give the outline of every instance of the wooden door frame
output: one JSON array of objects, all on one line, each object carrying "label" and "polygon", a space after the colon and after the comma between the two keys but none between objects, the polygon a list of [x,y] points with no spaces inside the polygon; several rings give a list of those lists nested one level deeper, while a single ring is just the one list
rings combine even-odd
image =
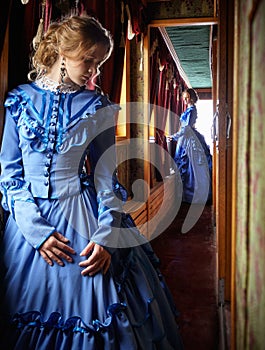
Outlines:
[{"label": "wooden door frame", "polygon": [[216,230],[218,250],[218,279],[224,281],[224,300],[230,302],[231,298],[231,261],[232,243],[231,241],[232,211],[232,147],[233,141],[232,128],[229,130],[229,122],[233,122],[233,37],[233,5],[234,1],[224,0],[220,1],[219,16],[218,45],[218,65],[217,102],[219,107],[218,128],[219,133],[216,154]]}]

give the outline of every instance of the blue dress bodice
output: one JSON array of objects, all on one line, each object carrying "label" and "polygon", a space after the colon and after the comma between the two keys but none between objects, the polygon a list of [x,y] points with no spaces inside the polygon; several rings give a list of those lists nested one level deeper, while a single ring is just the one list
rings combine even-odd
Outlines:
[{"label": "blue dress bodice", "polygon": [[[83,90],[70,94],[66,94],[40,89],[33,83],[20,86],[9,94],[5,104],[7,109],[6,120],[6,130],[8,147],[5,147],[5,138],[4,138],[1,156],[2,173],[1,180],[2,187],[7,188],[11,185],[19,187],[29,184],[33,197],[44,198],[59,198],[77,193],[80,189],[80,173],[82,169],[82,156],[95,136],[113,125],[113,120],[110,116],[109,109],[113,109],[105,98],[93,91]],[[105,104],[106,108],[96,114],[97,108],[101,107]],[[10,167],[10,159],[15,160]],[[63,108],[66,103],[69,108]]]},{"label": "blue dress bodice", "polygon": [[[115,142],[114,114],[118,107],[110,103],[107,98],[96,92],[82,89],[74,93],[67,94],[40,89],[35,83],[20,86],[9,93],[5,104],[6,110],[6,116],[1,155],[1,167],[0,188],[3,195],[2,204],[3,208],[12,214],[26,238],[36,249],[57,229],[41,216],[35,198],[48,199],[59,199],[68,198],[81,192],[84,160],[88,152],[90,157],[93,183],[95,187],[99,204],[100,217],[106,221],[113,222],[112,215],[106,215],[107,211],[116,210],[121,211],[121,205],[113,193],[113,174],[116,168],[116,160],[115,153],[112,148]],[[105,230],[103,236],[108,236],[110,232]],[[108,208],[104,203],[104,199],[109,201]],[[99,161],[102,156],[105,161]],[[32,233],[32,226],[36,227]],[[106,151],[108,156],[104,157]]]}]

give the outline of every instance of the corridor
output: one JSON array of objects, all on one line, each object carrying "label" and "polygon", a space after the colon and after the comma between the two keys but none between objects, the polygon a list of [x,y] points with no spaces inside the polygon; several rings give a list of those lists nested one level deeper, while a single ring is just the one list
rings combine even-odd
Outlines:
[{"label": "corridor", "polygon": [[218,349],[218,314],[216,298],[216,243],[214,231],[212,223],[212,205],[205,206],[203,213],[192,229],[185,234],[181,234],[181,227],[189,206],[183,203],[175,219],[168,229],[151,243],[156,253],[161,261],[161,270],[169,286],[180,314],[178,322],[183,340],[185,350],[214,350]]}]

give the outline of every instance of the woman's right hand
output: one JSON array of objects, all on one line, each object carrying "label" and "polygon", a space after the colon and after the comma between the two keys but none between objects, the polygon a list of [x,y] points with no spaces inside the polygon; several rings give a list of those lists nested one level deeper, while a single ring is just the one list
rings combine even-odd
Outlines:
[{"label": "woman's right hand", "polygon": [[68,245],[69,241],[68,239],[58,232],[55,232],[43,243],[39,249],[39,251],[44,260],[51,266],[55,263],[56,263],[61,266],[65,266],[64,265],[63,259],[70,263],[74,260],[73,259],[70,255],[71,254],[75,254],[75,252],[73,248]]}]

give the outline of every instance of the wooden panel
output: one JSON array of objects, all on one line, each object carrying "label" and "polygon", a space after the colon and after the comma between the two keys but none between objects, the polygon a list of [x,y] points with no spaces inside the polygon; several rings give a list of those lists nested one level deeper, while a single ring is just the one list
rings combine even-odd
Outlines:
[{"label": "wooden panel", "polygon": [[147,207],[147,203],[142,203],[133,201],[129,201],[125,203],[124,207],[124,211],[129,214],[130,214],[140,232],[148,238],[148,229],[146,224],[147,220],[147,212],[148,214]]},{"label": "wooden panel", "polygon": [[227,194],[227,176],[226,172],[230,170],[227,169],[226,156],[227,147],[226,130],[227,95],[227,43],[225,39],[227,36],[227,12],[226,1],[223,1],[220,10],[218,45],[218,51],[219,77],[217,89],[219,104],[218,129],[218,139],[216,143],[216,229],[217,239],[218,261],[218,278],[225,280],[226,274],[226,235],[227,229],[226,217],[227,211],[226,213]]},{"label": "wooden panel", "polygon": [[[174,196],[175,192],[176,179],[174,175],[167,178],[162,182],[158,184],[152,190],[146,203],[136,202],[132,201],[128,201],[124,206],[125,212],[130,214],[134,220],[140,232],[145,235],[147,239],[151,239],[153,233],[157,227],[153,227],[154,223],[150,224],[151,220],[156,218],[156,214],[157,215],[165,198],[166,198],[168,208],[169,207],[173,207],[173,203],[177,200]],[[158,223],[161,218],[159,218]]]},{"label": "wooden panel", "polygon": [[125,140],[121,141],[116,142],[117,163],[118,166],[117,171],[119,182],[128,190],[130,185],[129,180],[129,168],[128,153],[128,149],[129,141]]}]

